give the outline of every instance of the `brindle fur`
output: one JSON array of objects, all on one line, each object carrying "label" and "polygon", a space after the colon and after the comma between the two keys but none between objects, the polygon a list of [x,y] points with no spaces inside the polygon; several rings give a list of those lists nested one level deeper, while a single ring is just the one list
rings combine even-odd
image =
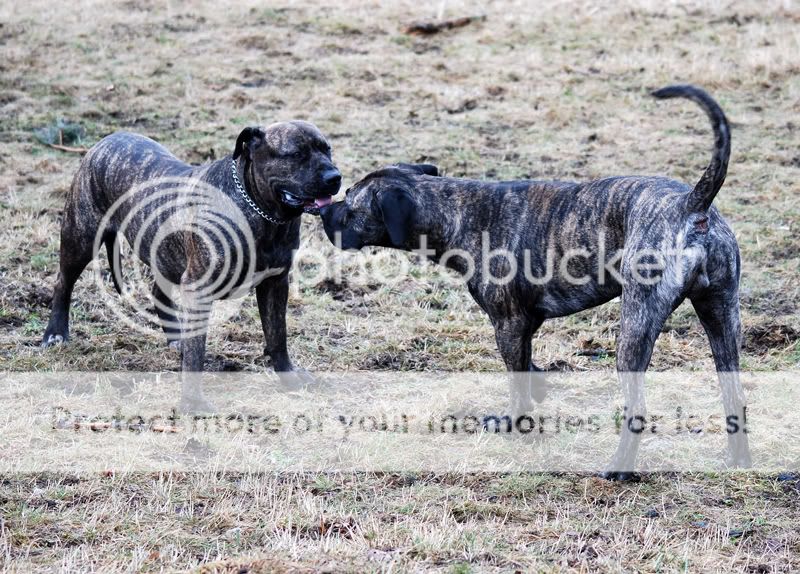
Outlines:
[{"label": "brindle fur", "polygon": [[[293,253],[299,243],[300,216],[303,210],[281,202],[281,192],[285,190],[303,198],[332,195],[338,191],[341,176],[331,161],[330,146],[316,127],[306,122],[293,121],[244,129],[238,137],[233,154],[212,163],[197,167],[184,163],[155,141],[139,135],[121,132],[105,137],[88,152],[74,178],[64,211],[61,233],[60,268],[54,291],[51,316],[43,340],[43,347],[67,340],[69,335],[69,308],[72,289],[80,274],[93,257],[93,245],[103,216],[117,199],[135,186],[143,186],[142,194],[122,205],[103,234],[116,284],[118,276],[115,259],[111,255],[119,222],[133,209],[143,210],[140,199],[165,188],[160,178],[182,178],[188,182],[199,181],[214,187],[230,199],[241,212],[237,217],[249,227],[255,242],[255,273],[272,270],[256,284],[256,295],[266,344],[265,351],[285,384],[298,385],[309,377],[302,371],[296,371],[287,351],[285,314],[288,294],[288,275]],[[212,253],[193,233],[171,234],[160,246],[155,261],[160,272],[173,284],[190,284],[208,268]],[[181,408],[186,411],[207,411],[214,408],[203,398],[198,376],[190,375],[203,371],[206,335],[182,338],[181,333],[163,326],[169,343],[181,342],[183,377]],[[276,225],[264,220],[249,207],[236,189],[231,172],[231,157],[236,160],[239,176],[250,196],[272,218],[286,223]],[[176,312],[159,312],[162,321],[176,321],[177,305],[155,284],[152,295]],[[151,264],[147,253],[158,225],[142,230],[143,240],[139,255],[146,264]],[[140,230],[141,222],[149,214],[138,212],[126,231],[129,244]],[[243,259],[243,269],[247,269],[250,253],[235,253]],[[232,281],[238,286],[246,279],[243,275]],[[232,294],[220,292],[216,298],[223,298]],[[201,311],[207,319],[210,307]]]},{"label": "brindle fur", "polygon": [[[531,360],[531,338],[544,321],[594,307],[621,295],[621,320],[616,359],[629,419],[645,415],[643,380],[656,340],[668,315],[687,297],[691,301],[709,337],[720,381],[726,415],[743,420],[745,399],[738,375],[740,336],[738,289],[740,266],[739,251],[733,232],[711,202],[724,181],[730,149],[729,125],[721,109],[704,91],[690,86],[672,86],[653,93],[658,98],[685,97],[697,102],[711,118],[716,140],[712,161],[696,187],[661,177],[615,177],[583,183],[551,181],[491,182],[439,177],[435,166],[399,164],[371,173],[348,190],[345,200],[322,210],[323,224],[332,242],[339,233],[343,249],[374,245],[414,250],[424,234],[435,262],[448,250],[465,249],[475,260],[476,271],[467,284],[472,296],[490,318],[495,329],[497,345],[508,370],[516,373],[537,371]],[[656,285],[644,285],[633,279],[634,255],[643,249],[683,248],[687,256],[680,265],[670,260]],[[492,249],[505,248],[514,254],[520,270],[506,286],[483,281],[481,242],[483,231],[488,232]],[[531,276],[544,277],[548,248],[555,250],[557,263],[569,249],[586,248],[592,252],[590,259],[571,259],[570,275],[591,277],[585,285],[573,285],[556,271],[554,279],[542,285],[535,285],[524,276],[524,251],[529,251]],[[606,476],[613,479],[631,478],[640,439],[624,425],[621,440]],[[536,375],[525,375],[528,385],[512,384],[512,408],[516,415],[530,408],[531,380],[535,399],[542,398]],[[603,286],[597,273],[600,236],[605,238],[606,261],[621,250],[621,258],[617,267],[625,283],[616,282],[608,273]],[[731,463],[745,468],[751,464],[747,436],[740,432],[728,435]],[[494,257],[489,268],[495,277],[504,275],[505,260]],[[463,259],[451,258],[446,265],[464,274]]]}]

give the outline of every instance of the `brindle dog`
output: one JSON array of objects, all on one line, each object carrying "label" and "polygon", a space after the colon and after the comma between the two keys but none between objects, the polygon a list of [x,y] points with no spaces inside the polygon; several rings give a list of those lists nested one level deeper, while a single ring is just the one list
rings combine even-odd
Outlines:
[{"label": "brindle dog", "polygon": [[[717,103],[707,93],[693,86],[672,86],[653,92],[656,98],[686,97],[700,105],[712,121],[716,144],[710,164],[695,187],[663,177],[615,177],[584,183],[549,181],[490,182],[440,177],[435,166],[398,164],[369,174],[348,190],[345,200],[320,210],[328,238],[348,250],[370,245],[412,250],[420,248],[423,235],[427,243],[427,256],[467,276],[469,292],[494,323],[497,344],[508,370],[516,373],[537,371],[531,360],[531,337],[546,319],[576,313],[621,296],[621,321],[616,358],[627,409],[620,442],[606,477],[613,479],[631,479],[639,443],[637,424],[645,414],[643,383],[655,342],[667,317],[688,296],[708,335],[721,384],[732,465],[747,467],[751,465],[747,435],[743,431],[746,401],[738,375],[740,336],[738,290],[740,259],[734,234],[712,203],[725,178],[730,151],[729,123]],[[496,278],[505,277],[512,265],[507,258],[487,258],[484,233],[492,249],[508,249],[519,271],[505,284],[487,280],[486,269]],[[512,407],[516,414],[530,408],[531,386],[537,400],[537,385],[512,385]],[[553,255],[555,262],[567,261],[566,269],[544,282],[529,279],[547,277],[548,260]],[[475,264],[472,273],[464,257],[450,256],[453,249],[468,252]],[[668,250],[681,254],[660,259],[655,256]],[[527,382],[539,378],[528,374]]]},{"label": "brindle dog", "polygon": [[[68,340],[70,299],[75,282],[102,242],[107,247],[115,284],[120,290],[116,236],[120,228],[143,262],[151,267],[156,278],[152,293],[167,340],[181,348],[183,377],[181,409],[192,413],[214,410],[203,396],[197,373],[203,371],[207,322],[213,300],[239,294],[236,290],[255,285],[267,355],[284,383],[293,387],[308,381],[308,374],[294,368],[287,351],[285,318],[288,292],[288,275],[294,249],[299,245],[300,215],[305,211],[315,213],[339,191],[341,176],[331,160],[331,148],[319,130],[308,122],[290,121],[265,127],[248,127],[239,134],[232,155],[198,168],[184,163],[155,141],[139,135],[121,132],[106,137],[88,152],[75,176],[66,204],[61,231],[60,268],[52,302],[52,314],[43,339],[43,346]],[[228,286],[207,292],[204,304],[177,306],[164,285],[180,286],[190,292],[200,284]],[[205,204],[189,206],[202,216],[214,215],[214,222],[188,219],[183,225],[165,230],[193,198],[200,187],[213,191],[197,201]],[[199,329],[187,334],[182,322],[188,315]],[[252,252],[242,248],[245,235],[251,237]]]}]

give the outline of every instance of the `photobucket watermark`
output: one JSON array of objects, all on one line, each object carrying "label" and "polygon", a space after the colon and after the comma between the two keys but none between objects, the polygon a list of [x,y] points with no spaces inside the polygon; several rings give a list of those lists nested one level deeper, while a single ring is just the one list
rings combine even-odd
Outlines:
[{"label": "photobucket watermark", "polygon": [[[597,241],[589,245],[564,248],[558,245],[549,245],[541,249],[523,248],[514,249],[493,245],[490,233],[484,230],[476,249],[451,248],[443,250],[432,247],[427,235],[420,235],[418,245],[409,252],[419,260],[437,262],[440,267],[455,270],[451,277],[456,283],[502,286],[517,282],[540,288],[552,284],[581,287],[591,283],[599,286],[635,284],[652,286],[664,281],[684,281],[687,274],[704,272],[705,249],[696,245],[682,245],[680,240],[654,248],[632,249],[609,247],[602,231],[598,233]],[[395,284],[412,276],[419,276],[420,268],[402,251],[376,248],[348,252],[343,256],[338,254],[342,244],[341,234],[337,232],[334,239],[335,252],[323,250],[309,242],[304,243],[295,251],[293,274],[300,286],[313,286],[325,281],[387,285]]]},{"label": "photobucket watermark", "polygon": [[733,439],[748,438],[754,470],[761,472],[796,472],[800,459],[800,413],[791,407],[799,402],[798,371],[739,372],[748,393],[747,407],[737,414],[726,411],[714,390],[721,383],[715,370],[647,372],[648,409],[627,409],[618,374],[612,369],[552,373],[549,377],[546,398],[521,412],[507,405],[509,378],[506,372],[463,371],[453,372],[376,371],[316,372],[319,384],[290,392],[261,372],[207,373],[205,392],[218,408],[215,412],[185,413],[179,407],[180,372],[6,372],[1,378],[6,400],[0,406],[0,431],[7,442],[0,463],[6,473],[34,472],[181,471],[408,471],[599,472],[607,468],[624,435],[637,436],[640,441],[636,470],[716,472],[734,468],[721,455]]},{"label": "photobucket watermark", "polygon": [[503,411],[447,412],[428,414],[410,411],[388,412],[369,409],[345,409],[326,412],[310,409],[276,410],[254,413],[233,412],[226,414],[182,414],[173,408],[167,413],[124,412],[119,408],[111,414],[96,413],[92,414],[74,412],[62,406],[51,406],[51,430],[93,434],[142,433],[198,435],[246,434],[266,436],[284,434],[313,437],[325,433],[345,438],[362,433],[397,433],[419,435],[519,434],[555,435],[583,432],[598,434],[605,431],[619,436],[624,427],[638,435],[714,435],[748,433],[746,411],[743,419],[714,412],[695,412],[689,404],[673,406],[670,412],[657,412],[642,416],[626,417],[626,407],[617,407],[609,411],[528,413],[520,415],[511,415]]},{"label": "photobucket watermark", "polygon": [[[132,328],[154,335],[163,330],[191,337],[205,332],[210,324],[226,321],[239,311],[242,296],[264,279],[284,272],[279,268],[258,268],[259,246],[252,228],[240,207],[224,192],[202,180],[182,177],[164,177],[146,181],[133,187],[114,201],[99,222],[93,245],[94,279],[103,300],[116,316]],[[103,266],[97,264],[105,249],[114,290],[110,288]],[[188,276],[186,271],[190,266],[190,251],[195,262],[202,261],[203,270]]]},{"label": "photobucket watermark", "polygon": [[[289,271],[263,256],[264,247],[242,207],[220,189],[196,179],[175,177],[144,182],[119,197],[108,209],[99,224],[93,245],[96,264],[106,250],[115,292],[102,265],[94,264],[95,280],[104,301],[117,316],[131,327],[155,336],[161,331],[191,336],[205,332],[210,325],[226,321],[239,312],[243,296],[262,281]],[[602,229],[584,245],[564,245],[553,239],[540,246],[498,244],[487,230],[464,245],[443,247],[428,235],[420,235],[410,253],[395,249],[370,248],[355,252],[342,250],[342,234],[336,233],[332,243],[307,233],[299,247],[291,252],[291,269],[295,294],[305,288],[315,288],[324,282],[342,285],[395,285],[408,279],[432,283],[440,282],[468,284],[472,288],[517,286],[544,289],[552,288],[561,295],[573,290],[623,286],[629,282],[654,286],[663,281],[684,285],[692,274],[702,274],[706,250],[700,245],[687,244],[683,236],[665,238],[657,245],[637,250],[610,242]],[[190,261],[201,262],[200,271],[186,275]],[[421,260],[439,265],[419,265]]]}]

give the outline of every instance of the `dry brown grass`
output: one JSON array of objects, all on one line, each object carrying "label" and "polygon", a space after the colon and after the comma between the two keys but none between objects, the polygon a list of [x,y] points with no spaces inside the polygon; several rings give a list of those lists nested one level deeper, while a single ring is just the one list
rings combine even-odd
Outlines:
[{"label": "dry brown grass", "polygon": [[478,571],[680,571],[788,571],[797,569],[797,484],[780,483],[755,475],[694,476],[690,475],[657,476],[637,485],[616,485],[591,477],[491,473],[472,475],[200,475],[120,476],[86,480],[62,476],[11,477],[3,482],[5,524],[2,550],[9,565],[24,570],[38,564],[69,570],[173,570],[205,562],[204,571],[233,571],[261,560],[269,560],[258,572],[319,570],[338,571],[367,571],[427,569],[456,572]]},{"label": "dry brown grass", "polygon": [[[630,0],[607,6],[591,2],[528,2],[344,3],[327,8],[300,1],[269,7],[253,4],[127,2],[115,4],[6,3],[0,12],[0,370],[173,369],[178,360],[158,341],[114,322],[87,277],[76,287],[72,344],[43,353],[38,348],[57,264],[59,212],[78,157],[44,148],[32,139],[32,130],[63,116],[86,126],[90,143],[115,130],[128,129],[154,137],[195,163],[226,154],[241,126],[295,117],[312,120],[328,135],[347,184],[376,166],[399,160],[432,160],[451,175],[500,178],[537,177],[581,178],[628,173],[665,174],[693,182],[708,160],[710,136],[706,121],[691,105],[652,102],[646,91],[678,80],[703,84],[718,98],[734,123],[734,152],[729,178],[716,203],[737,231],[744,263],[745,368],[772,370],[800,363],[798,300],[800,293],[800,121],[800,12],[792,2],[664,2]],[[440,570],[543,569],[777,571],[798,569],[797,484],[756,475],[651,477],[641,485],[610,485],[588,478],[548,476],[127,476],[73,480],[64,476],[7,476],[0,487],[0,559],[7,568],[117,571],[189,568],[217,558],[237,565],[263,557],[262,569]],[[298,363],[311,369],[500,370],[489,324],[463,290],[416,275],[397,285],[349,285],[335,292],[309,284],[297,289],[290,302],[290,346]],[[618,308],[613,304],[544,325],[534,343],[538,363],[565,361],[574,368],[609,369],[613,360],[575,356],[585,339],[613,348]],[[209,367],[261,370],[261,335],[251,297],[238,316],[210,334]],[[710,354],[702,331],[688,306],[672,316],[654,354],[654,369],[711,367]],[[428,38],[407,37],[400,30],[411,20],[486,14],[486,21]],[[327,250],[316,219],[304,222],[304,237]]]}]

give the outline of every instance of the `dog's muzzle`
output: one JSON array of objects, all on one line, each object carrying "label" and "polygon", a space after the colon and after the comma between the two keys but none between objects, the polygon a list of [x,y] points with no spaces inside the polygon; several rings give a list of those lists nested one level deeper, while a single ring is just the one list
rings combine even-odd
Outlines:
[{"label": "dog's muzzle", "polygon": [[292,193],[285,189],[281,190],[281,199],[287,205],[293,208],[302,208],[304,212],[314,215],[319,215],[321,209],[331,204],[332,200],[332,196],[338,192],[341,182],[341,176],[339,171],[335,168],[325,172],[322,176],[321,180],[320,193],[312,197],[302,196]]},{"label": "dog's muzzle", "polygon": [[332,200],[332,196],[330,195],[313,198],[304,198],[283,190],[281,200],[287,205],[294,208],[302,208],[306,213],[310,213],[314,215],[318,215],[321,208],[331,204]]},{"label": "dog's muzzle", "polygon": [[346,250],[357,250],[362,248],[365,244],[361,237],[357,232],[345,225],[344,218],[347,212],[347,208],[344,201],[340,201],[326,206],[320,212],[324,230],[330,242],[339,248]]}]

